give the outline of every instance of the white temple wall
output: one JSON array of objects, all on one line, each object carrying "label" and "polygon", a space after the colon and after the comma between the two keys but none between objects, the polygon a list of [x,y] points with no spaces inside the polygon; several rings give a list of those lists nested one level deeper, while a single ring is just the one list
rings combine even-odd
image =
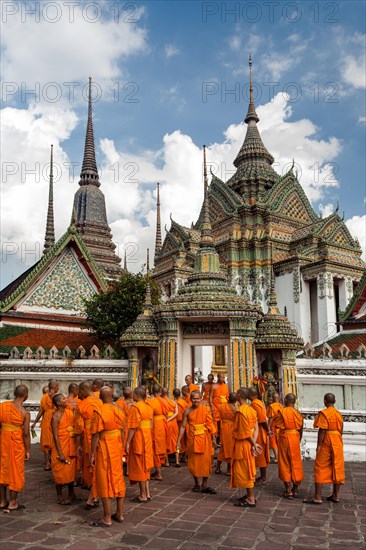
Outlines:
[{"label": "white temple wall", "polygon": [[334,291],[333,278],[331,273],[325,273],[318,276],[317,283],[317,308],[319,332],[318,336],[320,342],[337,333],[336,332],[336,303],[334,295]]},{"label": "white temple wall", "polygon": [[294,309],[294,305],[292,293],[293,287],[293,277],[292,273],[286,273],[275,277],[275,288],[277,299],[277,304],[279,309],[282,314],[284,313],[284,308],[287,307],[287,315],[290,322],[294,322],[295,318]]}]

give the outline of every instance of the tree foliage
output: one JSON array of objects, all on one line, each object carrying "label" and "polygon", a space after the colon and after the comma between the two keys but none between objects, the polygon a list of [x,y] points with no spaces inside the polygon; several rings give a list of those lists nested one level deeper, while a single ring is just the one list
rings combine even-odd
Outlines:
[{"label": "tree foliage", "polygon": [[[95,332],[99,340],[104,344],[111,344],[116,350],[120,351],[120,347],[119,338],[123,333],[136,319],[138,315],[142,312],[146,291],[146,277],[141,273],[135,274],[126,272],[122,274],[119,280],[112,282],[106,292],[93,296],[90,300],[86,301],[86,311],[87,315],[86,324],[90,328]],[[159,290],[157,285],[151,281],[151,293],[153,306],[159,304]]]}]

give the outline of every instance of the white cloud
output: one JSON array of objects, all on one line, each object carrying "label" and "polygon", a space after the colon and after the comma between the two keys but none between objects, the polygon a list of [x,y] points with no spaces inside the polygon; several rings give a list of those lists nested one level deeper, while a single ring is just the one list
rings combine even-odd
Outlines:
[{"label": "white cloud", "polygon": [[346,221],[346,225],[353,236],[358,238],[360,244],[363,251],[362,259],[366,262],[366,214],[361,216],[354,216]]},{"label": "white cloud", "polygon": [[358,123],[359,124],[366,124],[366,116],[361,116],[360,118],[359,116]]},{"label": "white cloud", "polygon": [[[20,86],[23,81],[29,89],[39,81],[41,88],[49,82],[72,82],[86,79],[91,74],[98,82],[114,79],[122,75],[121,63],[127,56],[147,50],[147,32],[140,24],[144,12],[142,8],[129,17],[127,12],[121,11],[117,19],[108,8],[108,3],[91,3],[88,9],[82,3],[54,2],[48,4],[58,5],[59,19],[56,24],[49,22],[55,15],[50,8],[46,11],[42,11],[42,2],[35,2],[40,10],[40,21],[36,24],[34,16],[22,14],[26,2],[16,3],[19,11],[14,15],[8,16],[6,23],[2,23],[2,69],[4,82],[14,82]],[[92,5],[99,5],[100,13],[93,14]],[[74,4],[72,16],[69,4]]]},{"label": "white cloud", "polygon": [[328,203],[324,205],[321,202],[319,205],[319,211],[323,219],[327,217],[333,213],[335,209],[333,204],[332,203]]},{"label": "white cloud", "polygon": [[355,88],[366,88],[366,53],[361,53],[357,56],[348,55],[344,57],[343,74],[344,81],[349,84]]},{"label": "white cloud", "polygon": [[241,41],[241,37],[239,36],[234,36],[229,39],[229,46],[231,50],[235,51],[239,51],[241,48],[242,43]]},{"label": "white cloud", "polygon": [[165,45],[164,50],[165,56],[168,58],[178,55],[180,52],[180,51],[174,44],[170,43]]}]

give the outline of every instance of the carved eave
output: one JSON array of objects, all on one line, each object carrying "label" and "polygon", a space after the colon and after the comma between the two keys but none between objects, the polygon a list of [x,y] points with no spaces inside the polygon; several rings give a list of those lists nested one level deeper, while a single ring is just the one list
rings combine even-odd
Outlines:
[{"label": "carved eave", "polygon": [[342,313],[340,317],[340,325],[348,321],[352,320],[352,317],[356,317],[364,306],[366,299],[366,269],[365,269],[351,300],[348,305],[345,312]]},{"label": "carved eave", "polygon": [[74,226],[70,226],[63,236],[61,237],[33,267],[28,270],[25,278],[21,280],[20,284],[13,289],[9,294],[7,290],[12,284],[2,290],[0,294],[1,312],[5,312],[11,309],[27,292],[48,269],[53,262],[69,244],[76,250],[78,258],[86,270],[88,275],[92,280],[99,291],[105,291],[107,288],[106,278],[104,273],[94,260],[83,242],[81,237],[77,234]]}]

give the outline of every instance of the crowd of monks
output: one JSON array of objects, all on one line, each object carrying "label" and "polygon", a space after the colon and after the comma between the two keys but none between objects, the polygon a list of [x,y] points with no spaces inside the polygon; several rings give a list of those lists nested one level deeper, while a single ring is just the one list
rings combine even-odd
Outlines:
[{"label": "crowd of monks", "polygon": [[[60,393],[58,382],[52,379],[44,389],[38,414],[32,425],[24,403],[28,397],[28,388],[22,384],[16,387],[13,401],[0,403],[0,507],[8,512],[26,508],[16,500],[24,485],[24,462],[30,458],[30,433],[35,434],[34,427],[41,420],[40,444],[44,455],[44,469],[52,471],[59,505],[67,505],[82,499],[86,510],[97,508],[101,499],[103,507],[103,516],[89,525],[97,527],[109,527],[113,521],[123,523],[123,505],[126,489],[124,476],[139,487],[139,493],[130,500],[144,505],[151,500],[150,479],[162,481],[164,467],[179,467],[186,462],[194,481],[192,491],[207,494],[217,493],[208,483],[211,474],[215,448],[219,448],[214,474],[221,474],[222,463],[226,463],[226,475],[230,476],[230,488],[245,489],[243,496],[237,498],[234,506],[256,508],[255,486],[266,484],[271,450],[278,467],[278,474],[284,485],[283,497],[290,500],[298,497],[298,489],[304,477],[300,449],[303,427],[303,417],[295,407],[296,397],[292,394],[286,395],[283,406],[277,393],[272,403],[266,408],[256,388],[242,388],[230,393],[223,375],[219,374],[216,383],[212,374],[200,389],[188,374],[185,379],[186,385],[175,389],[171,399],[167,389],[155,384],[150,395],[145,387],[124,388],[121,398],[114,400],[114,387],[100,379],[69,385],[67,397]],[[339,503],[339,487],[344,483],[344,464],[342,434],[344,420],[335,407],[335,396],[329,393],[324,396],[325,408],[316,415],[314,426],[319,429],[314,469],[315,487],[314,496],[303,501],[315,505],[322,504],[321,493],[323,484],[333,484],[333,490],[326,500]],[[86,501],[77,496],[74,488],[79,485],[89,490]],[[112,510],[113,499],[117,507]]]}]

